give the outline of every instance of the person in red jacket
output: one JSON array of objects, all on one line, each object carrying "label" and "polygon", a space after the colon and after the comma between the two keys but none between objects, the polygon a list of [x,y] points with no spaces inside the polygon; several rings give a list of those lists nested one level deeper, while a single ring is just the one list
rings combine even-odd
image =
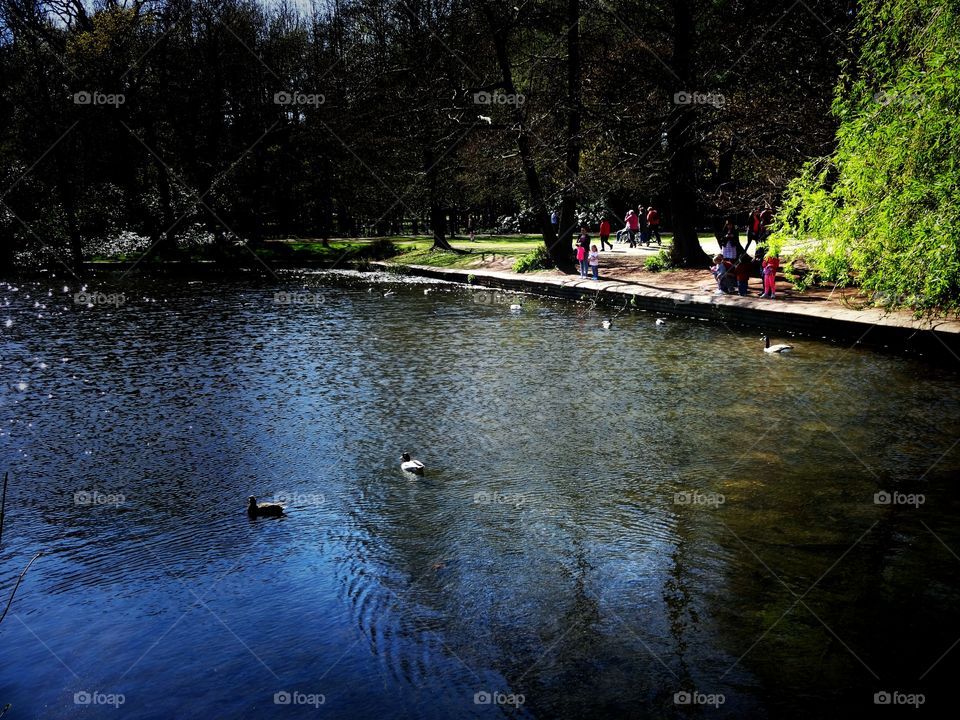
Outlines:
[{"label": "person in red jacket", "polygon": [[600,224],[599,232],[601,243],[601,251],[605,250],[605,245],[609,245],[611,250],[613,249],[613,244],[609,240],[611,229],[609,221],[604,217]]},{"label": "person in red jacket", "polygon": [[659,231],[660,221],[660,217],[658,212],[654,207],[650,206],[647,212],[647,222],[649,230],[649,237],[652,239],[655,235],[658,247],[662,245]]}]

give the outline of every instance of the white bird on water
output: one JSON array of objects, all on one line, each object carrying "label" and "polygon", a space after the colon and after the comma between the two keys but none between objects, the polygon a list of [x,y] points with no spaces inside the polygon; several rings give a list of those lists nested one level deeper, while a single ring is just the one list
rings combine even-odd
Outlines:
[{"label": "white bird on water", "polygon": [[788,344],[781,344],[771,345],[768,337],[763,335],[764,345],[764,353],[785,353],[793,350],[793,346]]},{"label": "white bird on water", "polygon": [[409,472],[420,475],[424,475],[424,464],[418,460],[412,459],[409,453],[404,452],[401,457],[401,469],[406,472]]},{"label": "white bird on water", "polygon": [[612,326],[612,322],[608,319],[602,321],[602,327],[605,329],[609,330]]},{"label": "white bird on water", "polygon": [[657,326],[663,326],[666,324],[666,320],[663,318],[657,318],[655,322],[656,327]]},{"label": "white bird on water", "polygon": [[523,306],[522,303],[516,303],[510,305],[510,310],[513,311],[518,311],[522,310]]}]

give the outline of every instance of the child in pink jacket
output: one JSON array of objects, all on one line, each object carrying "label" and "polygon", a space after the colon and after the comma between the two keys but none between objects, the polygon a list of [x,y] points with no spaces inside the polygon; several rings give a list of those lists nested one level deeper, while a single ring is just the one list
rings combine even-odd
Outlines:
[{"label": "child in pink jacket", "polygon": [[776,290],[775,283],[776,274],[779,267],[779,258],[775,256],[765,258],[762,264],[763,288],[763,292],[759,297],[774,298]]}]

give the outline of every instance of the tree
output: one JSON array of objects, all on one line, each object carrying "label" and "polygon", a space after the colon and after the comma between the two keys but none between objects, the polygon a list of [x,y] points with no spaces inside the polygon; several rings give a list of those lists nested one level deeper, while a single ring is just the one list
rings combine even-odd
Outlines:
[{"label": "tree", "polygon": [[960,171],[955,159],[960,152],[960,14],[955,5],[934,0],[863,0],[854,36],[861,49],[855,61],[847,63],[832,106],[839,123],[835,152],[809,162],[788,189],[776,243],[794,242],[822,278],[845,286],[855,281],[883,304],[915,306],[918,310],[957,309],[960,304]]}]

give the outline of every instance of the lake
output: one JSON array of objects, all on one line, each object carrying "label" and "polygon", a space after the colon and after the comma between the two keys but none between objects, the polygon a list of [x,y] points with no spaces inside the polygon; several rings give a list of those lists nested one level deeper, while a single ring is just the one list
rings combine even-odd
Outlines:
[{"label": "lake", "polygon": [[[0,285],[1,470],[10,474],[0,558],[0,603],[34,553],[43,550],[25,577],[0,628],[0,702],[13,718],[329,717],[344,718],[840,717],[874,712],[887,703],[912,712],[951,706],[960,634],[960,387],[957,370],[814,338],[773,337],[796,345],[784,356],[763,354],[759,331],[672,317],[657,327],[653,315],[529,298],[487,290],[380,275],[334,272],[285,275],[281,284],[142,281],[75,301],[76,284],[57,280]],[[244,510],[248,495],[286,503],[284,518],[249,519]],[[423,478],[399,471],[403,450],[427,464]]]}]

